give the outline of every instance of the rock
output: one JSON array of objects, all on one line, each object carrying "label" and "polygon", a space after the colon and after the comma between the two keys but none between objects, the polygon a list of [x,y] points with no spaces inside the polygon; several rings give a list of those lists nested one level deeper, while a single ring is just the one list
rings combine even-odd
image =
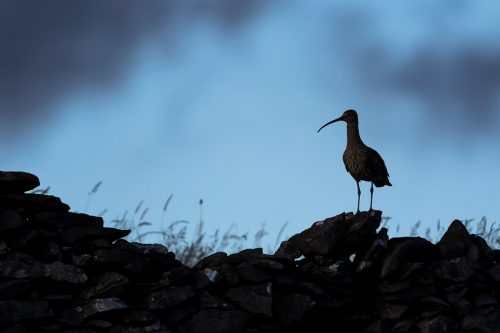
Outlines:
[{"label": "rock", "polygon": [[39,178],[32,174],[24,172],[10,172],[0,171],[0,193],[23,193],[32,190],[40,185]]},{"label": "rock", "polygon": [[62,231],[61,236],[61,241],[66,244],[74,244],[80,241],[87,241],[95,239],[104,238],[110,241],[114,241],[123,237],[125,237],[132,231],[128,230],[123,230],[112,228],[101,227],[97,225],[82,225],[78,226],[70,227]]},{"label": "rock", "polygon": [[62,253],[59,245],[56,243],[52,241],[47,241],[45,244],[41,245],[41,248],[39,252],[34,254],[40,259],[45,262],[60,261],[62,260]]},{"label": "rock", "polygon": [[384,303],[381,303],[377,304],[377,310],[380,317],[380,318],[387,319],[396,320],[401,319],[402,315],[407,311],[408,307],[407,305],[401,304]]},{"label": "rock", "polygon": [[195,296],[193,289],[189,286],[180,286],[178,287],[172,287],[164,289],[151,293],[143,302],[146,308],[152,310],[164,309],[168,309],[172,308],[181,304],[190,298]]},{"label": "rock", "polygon": [[87,325],[88,327],[93,328],[100,330],[107,330],[111,328],[112,328],[113,324],[111,322],[104,320],[91,320]]},{"label": "rock", "polygon": [[115,326],[108,332],[113,333],[172,333],[169,331],[165,330],[161,330],[161,325],[159,321],[157,321],[153,323],[145,326],[136,327],[130,326]]},{"label": "rock", "polygon": [[271,279],[271,276],[267,273],[257,268],[253,265],[249,263],[245,262],[235,267],[237,272],[238,272],[238,274],[242,280],[249,282],[257,283],[269,280]]},{"label": "rock", "polygon": [[212,284],[216,284],[217,283],[223,279],[222,275],[218,270],[207,267],[207,268],[195,272],[193,277],[194,281],[193,286],[198,289],[205,288],[210,285]]},{"label": "rock", "polygon": [[405,237],[401,238],[394,238],[389,241],[388,252],[383,262],[380,275],[380,279],[388,279],[396,277],[400,269],[403,262],[420,262],[425,263],[435,257],[435,248],[433,244],[423,238],[417,237]]},{"label": "rock", "polygon": [[357,214],[348,216],[347,218],[348,228],[343,236],[336,252],[338,253],[337,257],[341,259],[349,257],[352,254],[360,250],[366,250],[366,249],[376,237],[376,231],[380,225],[382,212],[380,211],[374,210],[367,212],[361,212]]},{"label": "rock", "polygon": [[88,320],[94,316],[100,314],[114,312],[129,308],[120,298],[104,298],[102,299],[94,299],[77,305],[71,308],[67,309],[62,313],[63,319],[67,322],[71,324],[78,323],[82,323]]},{"label": "rock", "polygon": [[299,247],[293,243],[289,241],[283,241],[280,245],[279,247],[274,254],[276,256],[283,257],[292,260],[294,260],[302,256],[302,254]]},{"label": "rock", "polygon": [[413,319],[404,319],[400,321],[399,321],[390,329],[390,333],[402,333],[413,332],[416,325],[416,321]]},{"label": "rock", "polygon": [[415,285],[398,292],[384,295],[385,299],[391,301],[400,301],[407,302],[417,300],[423,297],[438,295],[438,290],[433,285],[423,286],[419,286]]},{"label": "rock", "polygon": [[13,280],[8,280],[0,283],[0,300],[17,299],[22,299],[24,295],[30,292],[34,289],[34,286],[30,280],[24,279],[17,279]]},{"label": "rock", "polygon": [[350,226],[346,219],[346,214],[344,213],[334,217],[328,218],[322,221],[315,222],[311,227],[291,237],[289,241],[298,247],[304,256],[309,257],[316,255],[328,255],[340,241]]},{"label": "rock", "polygon": [[253,260],[253,264],[256,266],[254,267],[260,268],[266,271],[280,271],[284,269],[285,265],[278,260],[277,260],[269,258],[261,258]]},{"label": "rock", "polygon": [[441,298],[434,296],[426,296],[420,299],[419,300],[419,308],[420,312],[427,312],[432,311],[443,312],[449,310],[450,306],[446,301]]},{"label": "rock", "polygon": [[197,271],[203,270],[209,268],[214,272],[221,275],[222,279],[221,283],[227,284],[229,286],[236,285],[239,281],[239,277],[237,272],[235,268],[230,263],[230,261],[234,262],[234,257],[232,261],[228,258],[227,254],[220,252],[218,252],[204,258],[194,266],[194,270]]},{"label": "rock", "polygon": [[123,324],[137,326],[145,325],[150,324],[157,323],[157,319],[151,312],[138,310],[125,310],[122,317],[123,319]]},{"label": "rock", "polygon": [[491,268],[486,271],[486,275],[492,280],[496,282],[500,282],[500,262],[499,262]]},{"label": "rock", "polygon": [[225,297],[248,311],[255,314],[260,314],[268,317],[272,317],[272,291],[269,284],[260,284],[255,286],[251,285],[242,285],[230,288],[225,294]]},{"label": "rock", "polygon": [[386,228],[382,228],[374,240],[365,252],[358,252],[355,257],[353,262],[355,267],[356,272],[366,272],[378,267],[387,248],[388,244],[388,237]]},{"label": "rock", "polygon": [[408,281],[404,281],[392,283],[386,281],[380,284],[379,283],[378,289],[385,293],[392,293],[400,291],[409,287],[410,287],[410,283]]},{"label": "rock", "polygon": [[297,324],[301,322],[308,311],[312,309],[315,303],[308,295],[302,294],[285,294],[283,295],[278,295],[274,298],[273,303],[273,312],[277,319],[283,324],[288,325]]},{"label": "rock", "polygon": [[232,310],[227,311],[216,309],[206,309],[198,312],[186,323],[179,327],[179,331],[182,333],[245,333],[248,320],[248,314],[242,311]]},{"label": "rock", "polygon": [[20,228],[25,225],[25,218],[22,217],[17,211],[10,209],[0,213],[0,234],[13,230]]},{"label": "rock", "polygon": [[114,296],[120,296],[121,292],[124,292],[123,288],[129,284],[129,279],[119,273],[115,272],[105,272],[96,277],[91,286],[83,291],[80,296],[84,299],[96,298],[100,298]]},{"label": "rock", "polygon": [[16,323],[22,320],[26,319],[31,321],[44,319],[49,318],[52,314],[46,301],[17,301],[9,300],[7,301],[0,301],[0,325],[6,325]]},{"label": "rock", "polygon": [[426,319],[418,324],[419,332],[424,333],[453,333],[458,332],[458,327],[457,323],[448,318],[444,316],[440,316],[430,319]]},{"label": "rock", "polygon": [[0,210],[13,209],[23,209],[30,214],[35,214],[41,212],[54,211],[67,212],[70,208],[66,203],[62,203],[60,199],[54,196],[37,194],[10,193],[6,194],[0,194]]},{"label": "rock", "polygon": [[462,223],[458,220],[454,220],[449,227],[441,239],[436,245],[440,253],[441,258],[445,259],[449,259],[459,257],[464,257],[467,253],[470,248],[475,246],[471,239],[470,235],[468,231]]},{"label": "rock", "polygon": [[245,249],[240,251],[240,252],[227,256],[228,262],[232,264],[237,264],[243,262],[241,261],[247,262],[252,261],[263,256],[263,252],[262,248],[254,248],[252,249]]},{"label": "rock", "polygon": [[464,332],[476,333],[500,333],[500,307],[496,306],[493,307],[477,309],[473,311],[464,318],[461,323],[461,327]]},{"label": "rock", "polygon": [[48,227],[54,230],[60,231],[64,230],[68,228],[79,226],[96,226],[103,227],[103,219],[100,217],[91,216],[86,214],[81,213],[69,212],[54,212],[50,211],[48,212],[43,212],[35,214],[30,217],[30,222],[34,224],[43,226],[44,227]]},{"label": "rock", "polygon": [[474,296],[474,303],[476,307],[492,306],[498,304],[498,302],[494,297],[487,295],[483,294],[479,294]]},{"label": "rock", "polygon": [[42,265],[42,271],[41,276],[51,279],[55,281],[66,282],[70,283],[75,284],[83,283],[87,281],[87,276],[83,270],[77,267],[70,265],[64,264],[60,262],[55,261],[55,262],[47,264]]},{"label": "rock", "polygon": [[136,277],[141,277],[145,278],[150,276],[151,270],[150,262],[145,257],[140,255],[133,251],[116,248],[111,249],[101,249],[96,251],[93,260],[97,263],[104,266],[108,269],[114,269],[126,274],[132,275]]},{"label": "rock", "polygon": [[457,282],[462,282],[467,280],[474,276],[479,268],[479,264],[464,257],[458,257],[447,261],[445,260],[441,260],[435,263],[435,278],[442,280],[449,280]]},{"label": "rock", "polygon": [[199,298],[198,303],[200,308],[202,309],[211,308],[230,309],[234,309],[234,306],[233,306],[228,303],[223,299],[222,298],[207,291],[203,290],[199,293]]}]

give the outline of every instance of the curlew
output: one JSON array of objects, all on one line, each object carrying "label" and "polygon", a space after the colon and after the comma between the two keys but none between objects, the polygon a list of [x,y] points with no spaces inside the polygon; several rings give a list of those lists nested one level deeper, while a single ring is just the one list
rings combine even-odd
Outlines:
[{"label": "curlew", "polygon": [[359,212],[360,200],[361,192],[359,184],[360,181],[366,181],[371,182],[370,212],[372,210],[373,192],[373,184],[377,187],[392,186],[389,180],[389,175],[383,159],[378,152],[364,144],[359,134],[358,123],[358,116],[356,110],[347,110],[340,117],[329,122],[322,126],[318,131],[331,124],[340,121],[345,121],[347,124],[347,143],[346,148],[343,154],[343,159],[346,169],[356,181],[358,193],[358,201],[357,212]]}]

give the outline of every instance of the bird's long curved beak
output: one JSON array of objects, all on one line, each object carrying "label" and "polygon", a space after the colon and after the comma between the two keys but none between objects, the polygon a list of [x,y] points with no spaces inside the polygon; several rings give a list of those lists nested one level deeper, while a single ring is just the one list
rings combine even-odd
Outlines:
[{"label": "bird's long curved beak", "polygon": [[327,126],[333,123],[343,120],[343,117],[342,116],[329,122],[323,125],[317,132],[319,133],[321,130],[322,129]]}]

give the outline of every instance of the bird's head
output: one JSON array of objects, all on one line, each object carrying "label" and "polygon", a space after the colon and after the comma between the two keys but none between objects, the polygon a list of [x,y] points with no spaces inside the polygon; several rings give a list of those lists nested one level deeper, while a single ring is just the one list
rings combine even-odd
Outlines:
[{"label": "bird's head", "polygon": [[319,132],[325,127],[333,123],[340,121],[344,121],[348,123],[358,123],[358,116],[356,111],[351,109],[347,110],[339,117],[323,125],[318,131]]}]

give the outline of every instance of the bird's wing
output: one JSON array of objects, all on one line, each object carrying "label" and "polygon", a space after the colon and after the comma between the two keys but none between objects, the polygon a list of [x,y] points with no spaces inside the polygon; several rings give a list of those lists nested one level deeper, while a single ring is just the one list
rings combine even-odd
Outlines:
[{"label": "bird's wing", "polygon": [[368,171],[373,178],[382,178],[384,179],[389,177],[389,174],[385,165],[385,163],[383,159],[378,152],[373,149],[369,147],[366,148],[371,152],[369,152],[370,160],[367,164]]}]

